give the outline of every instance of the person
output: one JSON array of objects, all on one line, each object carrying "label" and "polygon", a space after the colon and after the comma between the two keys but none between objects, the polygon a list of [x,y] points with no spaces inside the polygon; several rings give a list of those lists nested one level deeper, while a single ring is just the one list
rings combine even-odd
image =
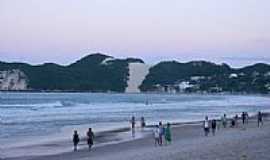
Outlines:
[{"label": "person", "polygon": [[75,130],[73,136],[74,152],[75,150],[76,152],[78,148],[77,147],[79,143],[80,140],[79,135],[77,131],[78,130]]},{"label": "person", "polygon": [[153,131],[154,138],[155,144],[155,146],[159,145],[159,127],[160,126],[156,125]]},{"label": "person", "polygon": [[247,125],[248,123],[249,117],[248,112],[245,112],[245,117]]},{"label": "person", "polygon": [[136,117],[132,116],[131,121],[131,126],[132,136],[134,139],[135,135],[135,125],[136,123],[135,118]]},{"label": "person", "polygon": [[171,144],[172,139],[171,136],[171,130],[170,123],[167,123],[167,127],[165,129],[165,137],[166,145],[169,144]]},{"label": "person", "polygon": [[258,118],[257,116],[258,120],[258,127],[262,126],[263,124],[263,116],[261,112],[259,110],[258,114]]},{"label": "person", "polygon": [[89,128],[88,132],[87,133],[87,142],[89,149],[90,151],[93,145],[94,135],[94,134],[92,130],[92,128]]},{"label": "person", "polygon": [[233,117],[231,120],[231,126],[229,127],[234,128],[235,126],[235,119]]},{"label": "person", "polygon": [[208,116],[206,116],[204,122],[204,130],[205,136],[208,136],[209,130],[209,125]]},{"label": "person", "polygon": [[212,130],[212,135],[215,136],[216,128],[217,124],[216,126],[216,120],[214,120],[216,119],[212,120],[211,126]]},{"label": "person", "polygon": [[246,115],[245,111],[244,113],[243,111],[241,116],[242,118],[242,124],[245,125]]},{"label": "person", "polygon": [[236,114],[235,117],[235,126],[238,127],[238,114]]},{"label": "person", "polygon": [[145,119],[144,117],[141,117],[141,128],[144,128],[146,126]]},{"label": "person", "polygon": [[160,123],[159,121],[159,144],[160,146],[163,145],[163,140],[164,132],[164,128],[161,121]]},{"label": "person", "polygon": [[225,113],[222,118],[223,129],[224,128],[226,128],[227,124],[227,120],[226,115]]}]

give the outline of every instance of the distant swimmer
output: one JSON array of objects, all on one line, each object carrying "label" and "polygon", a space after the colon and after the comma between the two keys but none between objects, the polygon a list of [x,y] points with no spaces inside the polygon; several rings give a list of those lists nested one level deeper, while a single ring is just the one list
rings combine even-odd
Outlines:
[{"label": "distant swimmer", "polygon": [[77,130],[75,130],[73,136],[74,152],[75,151],[79,150],[78,149],[78,147],[77,147],[79,143],[80,140]]}]

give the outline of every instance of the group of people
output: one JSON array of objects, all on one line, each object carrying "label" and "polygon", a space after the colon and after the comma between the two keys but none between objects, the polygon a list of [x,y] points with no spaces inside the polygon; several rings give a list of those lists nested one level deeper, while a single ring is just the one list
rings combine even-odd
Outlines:
[{"label": "group of people", "polygon": [[[153,132],[154,142],[155,146],[162,146],[165,139],[165,144],[171,144],[172,140],[172,136],[171,127],[170,123],[167,123],[167,125],[163,125],[161,121],[159,124],[154,126]],[[214,119],[210,121],[208,117],[209,116],[206,116],[204,122],[203,120],[203,125],[205,136],[208,136],[210,132],[210,128],[211,128],[212,134],[214,137],[216,133],[216,130],[220,128],[222,124],[223,128],[226,128],[228,124],[228,120],[226,114],[224,114],[219,121],[215,119]],[[86,134],[87,138],[87,142],[89,149],[90,151],[94,143],[94,138],[95,136],[92,130],[92,128],[89,128]],[[74,151],[78,151],[78,145],[80,142],[80,137],[77,130],[75,130],[73,136]],[[238,127],[238,121],[240,118],[237,113],[233,118],[230,119],[231,122],[230,127],[235,128],[233,127]],[[135,137],[135,134],[136,120],[134,116],[133,115],[130,121],[131,125],[132,138],[133,137]],[[247,124],[248,124],[248,119],[249,117],[247,112],[242,112],[241,117],[243,126]],[[257,117],[257,124],[260,128],[263,124],[263,116],[262,112],[258,112]],[[145,117],[141,117],[140,119],[141,127],[142,129],[146,127]]]},{"label": "group of people", "polygon": [[[220,122],[217,126],[217,120],[215,119],[211,120],[211,122],[209,121],[208,116],[206,116],[204,122],[203,120],[203,125],[205,136],[208,136],[210,131],[210,127],[211,127],[212,135],[214,136],[216,132],[216,130],[220,128],[221,124],[223,127],[224,128],[226,128],[228,124],[228,120],[226,114],[225,114],[221,117]],[[233,128],[238,127],[238,123],[239,117],[237,113],[232,119],[231,117],[231,122],[230,127]],[[241,117],[243,126],[249,123],[248,122],[249,117],[247,112],[242,112]],[[261,127],[263,124],[263,116],[262,112],[258,112],[257,117],[257,123],[258,127]]]},{"label": "group of people", "polygon": [[[135,133],[136,121],[135,116],[132,116],[130,121],[131,125],[131,130],[133,139],[135,137]],[[142,129],[146,127],[146,124],[144,116],[143,118],[142,116],[140,120],[141,124],[141,127]]]},{"label": "group of people", "polygon": [[[93,146],[94,138],[95,137],[93,132],[92,129],[93,128],[89,128],[86,134],[87,138],[87,143],[90,151],[92,147]],[[80,141],[80,137],[77,130],[75,130],[73,136],[74,151],[77,151],[78,149],[78,145]]]},{"label": "group of people", "polygon": [[[171,144],[172,139],[171,132],[171,127],[170,123],[167,123],[166,127],[161,123],[163,122],[159,122],[159,124],[154,126],[153,133],[154,140],[155,144],[155,146],[160,145],[158,146],[162,146],[165,139],[165,144]],[[130,121],[131,125],[132,138],[133,137],[135,137],[135,129],[136,121],[134,116],[132,116]],[[145,118],[143,117],[140,118],[141,127],[142,129],[147,126],[146,125]]]},{"label": "group of people", "polygon": [[157,124],[153,130],[154,139],[155,145],[156,147],[157,145],[162,146],[163,144],[163,139],[165,139],[165,143],[166,145],[171,144],[172,140],[171,126],[170,123],[167,123],[166,127],[163,126],[161,121],[158,126]]}]

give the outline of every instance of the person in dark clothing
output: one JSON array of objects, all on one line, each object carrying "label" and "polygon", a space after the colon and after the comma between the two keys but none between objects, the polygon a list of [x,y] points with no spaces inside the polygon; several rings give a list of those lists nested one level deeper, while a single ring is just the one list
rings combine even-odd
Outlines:
[{"label": "person in dark clothing", "polygon": [[146,126],[145,119],[144,117],[141,117],[141,128],[144,128]]},{"label": "person in dark clothing", "polygon": [[238,114],[236,114],[235,119],[235,126],[238,127]]},{"label": "person in dark clothing", "polygon": [[258,118],[257,116],[258,120],[257,118],[258,122],[258,127],[262,126],[263,124],[263,116],[261,112],[258,112]]},{"label": "person in dark clothing", "polygon": [[92,130],[92,128],[89,128],[88,132],[87,133],[87,143],[89,147],[89,149],[90,151],[93,145],[94,138],[94,134]]},{"label": "person in dark clothing", "polygon": [[77,147],[79,143],[80,140],[77,130],[75,130],[73,136],[74,152],[75,150],[76,152],[78,148]]},{"label": "person in dark clothing", "polygon": [[162,123],[163,122],[159,122],[159,145],[162,146],[163,144],[163,137],[165,133],[165,129]]},{"label": "person in dark clothing", "polygon": [[212,132],[213,136],[215,136],[216,128],[217,124],[216,126],[216,120],[215,119],[211,121],[213,122],[211,124]]},{"label": "person in dark clothing", "polygon": [[242,118],[242,123],[244,126],[246,118],[246,113],[244,112],[243,111],[241,116]]},{"label": "person in dark clothing", "polygon": [[136,121],[134,116],[133,115],[130,121],[131,125],[132,138],[133,137],[134,139],[135,135],[135,129]]},{"label": "person in dark clothing", "polygon": [[231,119],[231,127],[234,128],[235,126],[235,119]]}]

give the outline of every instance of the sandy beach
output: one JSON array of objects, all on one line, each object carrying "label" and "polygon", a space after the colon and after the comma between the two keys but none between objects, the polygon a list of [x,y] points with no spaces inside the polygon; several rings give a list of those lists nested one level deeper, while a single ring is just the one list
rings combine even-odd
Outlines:
[{"label": "sandy beach", "polygon": [[71,147],[70,152],[52,155],[28,156],[24,156],[13,158],[4,158],[8,160],[87,160],[108,160],[106,159],[115,160],[171,160],[184,160],[188,159],[197,160],[215,160],[213,159],[222,160],[253,160],[255,159],[266,160],[270,159],[269,151],[270,152],[270,121],[265,119],[264,127],[258,128],[255,119],[251,119],[248,125],[244,126],[242,124],[237,128],[222,128],[216,132],[216,136],[205,137],[202,129],[201,124],[196,123],[176,125],[172,128],[173,136],[173,143],[167,146],[155,147],[153,139],[150,134],[142,138],[139,138],[131,141],[95,147],[89,153],[88,149],[82,149],[77,152],[73,152]]}]

